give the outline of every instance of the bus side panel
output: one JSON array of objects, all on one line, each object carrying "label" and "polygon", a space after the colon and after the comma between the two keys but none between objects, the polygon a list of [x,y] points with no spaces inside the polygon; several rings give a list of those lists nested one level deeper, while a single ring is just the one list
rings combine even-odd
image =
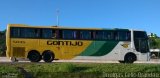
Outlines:
[{"label": "bus side panel", "polygon": [[82,53],[78,54],[80,55],[74,58],[75,59],[81,59],[96,60],[103,60],[112,59],[110,57],[106,58],[107,57],[102,57],[111,53],[114,53],[111,51],[115,48],[119,41],[95,41],[93,42],[87,47],[86,48],[83,52],[82,50]]},{"label": "bus side panel", "polygon": [[40,46],[42,47],[46,47],[42,49],[45,50],[50,50],[55,54],[55,58],[58,59],[71,59],[73,58],[82,52],[91,42],[91,41],[76,40],[57,40],[50,39],[46,40],[40,40]]},{"label": "bus side panel", "polygon": [[[130,50],[131,52],[130,46],[130,42],[126,42],[112,41],[96,41],[94,42],[88,47],[78,56],[73,59],[84,60],[84,59],[91,60],[109,60],[111,61],[124,60],[124,58],[125,54],[129,52]],[[95,49],[91,50],[88,48],[92,48],[92,47]]]},{"label": "bus side panel", "polygon": [[55,44],[59,44],[57,42],[59,41],[57,40],[52,41],[54,40],[52,39],[40,39],[40,43],[39,41],[40,45],[38,46],[42,48],[40,48],[43,54],[44,50],[45,51],[49,50],[53,52],[55,56],[55,59],[57,59],[61,58],[61,54],[60,50],[59,45],[53,45]]},{"label": "bus side panel", "polygon": [[12,38],[11,41],[11,52],[12,50],[11,54],[13,57],[26,58],[27,56],[29,51],[34,50],[35,50],[41,53],[41,49],[38,48],[40,48],[39,45],[39,40],[35,39],[24,39]]},{"label": "bus side panel", "polygon": [[[72,42],[70,43],[74,45],[69,45],[67,46],[68,45],[61,46],[63,45],[60,46],[62,50],[62,53],[63,59],[71,59],[77,56],[89,46],[92,42],[93,41],[85,40],[68,40]],[[92,49],[93,49],[93,48],[92,47]]]}]

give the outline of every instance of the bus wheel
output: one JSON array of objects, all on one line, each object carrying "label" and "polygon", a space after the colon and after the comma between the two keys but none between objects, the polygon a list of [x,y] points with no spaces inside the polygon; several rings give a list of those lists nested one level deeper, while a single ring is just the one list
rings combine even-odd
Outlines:
[{"label": "bus wheel", "polygon": [[136,61],[136,59],[137,59],[135,54],[131,53],[130,53],[126,55],[124,59],[124,62],[127,63],[134,63],[132,62]]},{"label": "bus wheel", "polygon": [[55,56],[54,56],[53,52],[49,51],[45,51],[42,55],[44,61],[47,62],[52,62],[53,61]]},{"label": "bus wheel", "polygon": [[39,62],[42,58],[39,52],[35,51],[30,51],[28,54],[28,59],[32,62]]}]

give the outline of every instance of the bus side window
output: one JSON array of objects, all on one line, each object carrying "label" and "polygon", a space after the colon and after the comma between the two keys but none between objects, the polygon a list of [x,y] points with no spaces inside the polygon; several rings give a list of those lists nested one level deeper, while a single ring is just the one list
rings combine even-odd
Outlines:
[{"label": "bus side window", "polygon": [[49,39],[53,38],[53,33],[55,33],[55,30],[49,29],[42,29],[42,38],[46,38],[47,39],[48,38]]},{"label": "bus side window", "polygon": [[62,34],[63,32],[63,39],[74,39],[72,40],[76,39],[80,39],[80,31],[78,30],[63,30]]},{"label": "bus side window", "polygon": [[23,38],[39,38],[40,36],[40,29],[32,28],[20,28],[20,37]]},{"label": "bus side window", "polygon": [[58,30],[58,34],[57,32],[58,35],[58,39],[63,39],[63,34],[62,30]]},{"label": "bus side window", "polygon": [[102,31],[96,31],[95,34],[95,39],[101,40],[104,39],[103,34],[104,36],[104,32]]},{"label": "bus side window", "polygon": [[95,32],[93,31],[89,32],[91,33],[91,38],[92,40],[95,39]]},{"label": "bus side window", "polygon": [[96,37],[96,31],[92,31],[92,37],[95,41]]},{"label": "bus side window", "polygon": [[10,33],[12,38],[16,38],[20,37],[20,28],[16,28],[12,27],[11,28],[10,27],[11,31]]},{"label": "bus side window", "polygon": [[118,31],[118,40],[122,41],[126,40],[126,32],[122,31]]},{"label": "bus side window", "polygon": [[76,38],[74,39],[80,39],[80,31],[79,30],[75,30],[74,33],[76,34]]},{"label": "bus side window", "polygon": [[72,30],[63,30],[63,39],[75,39],[73,38],[77,35],[74,35],[74,31]]},{"label": "bus side window", "polygon": [[73,38],[75,39],[79,39],[80,38],[80,34],[78,30],[74,30],[73,33]]},{"label": "bus side window", "polygon": [[34,36],[35,38],[39,38],[40,36],[40,29],[34,29]]},{"label": "bus side window", "polygon": [[91,39],[91,31],[85,30],[84,31],[80,31],[80,39],[85,39],[86,40]]},{"label": "bus side window", "polygon": [[113,34],[113,32],[111,31],[104,31],[103,39],[108,40],[113,40],[114,39]]},{"label": "bus side window", "polygon": [[119,40],[118,32],[116,30],[114,33],[114,40]]},{"label": "bus side window", "polygon": [[126,38],[127,41],[131,41],[131,32],[129,31],[125,34],[127,35]]},{"label": "bus side window", "polygon": [[19,37],[23,38],[27,38],[27,35],[26,28],[20,28],[20,36]]},{"label": "bus side window", "polygon": [[57,38],[57,30],[52,30],[52,38],[55,39]]},{"label": "bus side window", "polygon": [[129,41],[130,39],[130,33],[127,31],[119,31],[118,34],[118,40],[123,41]]}]

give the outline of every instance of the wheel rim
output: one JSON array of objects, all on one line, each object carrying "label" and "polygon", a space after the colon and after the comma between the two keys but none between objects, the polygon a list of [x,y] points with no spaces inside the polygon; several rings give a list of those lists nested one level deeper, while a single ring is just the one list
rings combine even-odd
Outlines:
[{"label": "wheel rim", "polygon": [[131,53],[126,55],[125,55],[124,59],[125,63],[132,63],[137,60],[137,58],[135,54]]},{"label": "wheel rim", "polygon": [[54,58],[54,55],[52,53],[48,52],[46,53],[44,53],[43,56],[43,60],[46,62],[52,62]]},{"label": "wheel rim", "polygon": [[47,52],[44,56],[44,60],[46,61],[50,61],[52,58],[52,56],[48,53]]},{"label": "wheel rim", "polygon": [[37,53],[31,53],[29,56],[29,60],[32,62],[36,62],[40,61],[40,55]]},{"label": "wheel rim", "polygon": [[133,58],[131,57],[132,56],[128,57],[128,62],[131,63],[133,62]]},{"label": "wheel rim", "polygon": [[35,60],[35,62],[38,58],[38,56],[36,55],[32,55],[31,58],[31,60]]}]

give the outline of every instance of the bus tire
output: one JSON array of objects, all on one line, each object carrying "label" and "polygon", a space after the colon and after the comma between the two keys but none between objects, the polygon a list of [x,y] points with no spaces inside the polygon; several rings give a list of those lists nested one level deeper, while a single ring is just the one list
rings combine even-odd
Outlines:
[{"label": "bus tire", "polygon": [[132,53],[129,53],[125,55],[124,62],[127,63],[132,63],[137,60],[137,59],[136,55]]},{"label": "bus tire", "polygon": [[34,50],[32,52],[31,50],[28,54],[28,59],[32,62],[39,62],[42,58],[39,52]]},{"label": "bus tire", "polygon": [[52,62],[54,60],[55,56],[53,52],[48,50],[46,51],[44,51],[44,53],[42,55],[43,60],[46,62]]}]

